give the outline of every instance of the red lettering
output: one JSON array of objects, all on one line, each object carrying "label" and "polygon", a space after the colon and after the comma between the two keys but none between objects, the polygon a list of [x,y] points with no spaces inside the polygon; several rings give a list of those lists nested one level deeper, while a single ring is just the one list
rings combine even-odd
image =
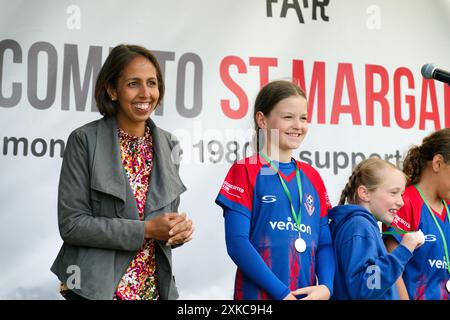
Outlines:
[{"label": "red lettering", "polygon": [[[350,113],[352,117],[352,121],[354,125],[361,125],[361,119],[359,109],[353,71],[352,69],[352,65],[348,63],[339,63],[338,68],[336,79],[336,84],[333,101],[331,120],[330,123],[332,124],[336,124],[339,122],[339,118],[340,114],[345,113]],[[343,92],[344,82],[348,83],[347,84],[347,90],[349,97],[349,105],[342,105],[342,96]]]},{"label": "red lettering", "polygon": [[[381,105],[382,121],[382,126],[386,127],[390,127],[389,107],[389,103],[386,97],[389,90],[389,79],[387,70],[384,67],[376,65],[366,65],[365,69],[366,85],[366,125],[370,126],[374,126],[374,102],[377,101]],[[381,83],[381,87],[379,91],[375,93],[374,82],[374,75],[376,74],[380,76]]]},{"label": "red lettering", "polygon": [[308,122],[311,122],[312,117],[313,113],[313,106],[317,94],[317,123],[321,124],[325,124],[325,62],[314,62],[314,64],[311,78],[310,89],[307,94],[305,82],[304,67],[302,60],[293,60],[293,68],[292,74],[293,82],[300,86],[307,96],[308,98]]},{"label": "red lettering", "polygon": [[[419,129],[421,130],[425,130],[425,121],[430,120],[434,122],[435,130],[440,130],[440,122],[437,101],[436,93],[435,84],[434,80],[423,79],[422,85],[421,102],[420,110]],[[432,111],[430,112],[426,111],[427,103],[428,91],[430,95]]]},{"label": "red lettering", "polygon": [[226,99],[220,99],[221,107],[224,114],[228,117],[232,119],[241,119],[247,114],[249,105],[248,98],[246,94],[242,88],[232,79],[229,73],[230,66],[234,65],[237,67],[238,73],[246,73],[247,71],[245,63],[242,59],[236,56],[227,56],[221,61],[220,68],[220,75],[223,82],[228,89],[235,94],[239,101],[239,105],[236,110],[231,108],[230,101]]},{"label": "red lettering", "polygon": [[414,89],[414,78],[412,73],[408,68],[400,67],[395,71],[394,76],[394,113],[396,122],[400,128],[407,129],[412,128],[414,125],[416,116],[415,111],[415,97],[412,95],[405,95],[405,100],[408,107],[408,113],[409,117],[405,120],[402,116],[401,81],[401,77],[406,77],[409,89]]},{"label": "red lettering", "polygon": [[278,65],[277,62],[277,58],[252,57],[251,56],[248,63],[252,66],[259,66],[260,78],[260,88],[261,88],[269,82],[269,68],[271,67],[275,67]]},{"label": "red lettering", "polygon": [[[422,84],[420,106],[416,111],[416,96],[418,105],[418,96],[413,73],[408,68],[400,67],[394,71],[392,83],[386,66],[367,64],[365,68],[365,88],[357,87],[365,91],[365,125],[374,126],[376,116],[382,127],[391,127],[391,111],[396,126],[403,129],[412,129],[419,121],[418,130],[425,130],[426,125],[430,125],[427,121],[433,123],[435,131],[444,126],[450,129],[450,85],[444,85],[443,99],[444,107],[443,114],[444,120],[441,124],[435,81],[423,79]],[[342,114],[347,122],[350,116],[353,125],[362,125],[353,67],[352,63],[339,63],[337,67],[331,111],[331,117],[327,120],[327,111],[326,72],[326,61],[315,61],[312,66],[312,70],[306,80],[304,61],[292,59],[292,81],[303,89],[308,99],[308,122],[312,122],[315,112],[317,112],[317,124],[324,124],[340,124]],[[249,100],[244,86],[237,80],[241,79],[251,71],[257,71],[259,76],[259,83],[260,89],[269,82],[272,69],[278,67],[278,58],[270,57],[250,57],[248,62],[237,56],[225,56],[220,63],[220,77],[224,84],[231,92],[231,97],[219,100],[223,112],[229,119],[241,119],[246,116],[249,110]],[[393,96],[388,95],[392,86]]]}]

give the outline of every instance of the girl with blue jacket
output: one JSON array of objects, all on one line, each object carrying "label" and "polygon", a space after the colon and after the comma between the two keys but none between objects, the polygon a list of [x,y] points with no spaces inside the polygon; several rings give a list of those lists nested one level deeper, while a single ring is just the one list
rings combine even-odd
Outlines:
[{"label": "girl with blue jacket", "polygon": [[395,283],[402,273],[414,250],[423,243],[423,235],[420,231],[405,234],[399,246],[389,254],[383,243],[378,222],[389,224],[393,222],[396,213],[403,205],[402,195],[405,189],[405,175],[392,164],[378,158],[370,158],[361,162],[355,169],[349,179],[342,193],[338,206],[329,211],[330,227],[336,259],[336,270],[333,299],[366,299],[389,300],[399,298]]}]

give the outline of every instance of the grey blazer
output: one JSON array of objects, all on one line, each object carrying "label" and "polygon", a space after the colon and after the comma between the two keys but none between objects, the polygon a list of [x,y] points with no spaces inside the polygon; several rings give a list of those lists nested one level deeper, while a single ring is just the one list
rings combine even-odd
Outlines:
[{"label": "grey blazer", "polygon": [[[112,299],[119,281],[143,244],[145,228],[144,222],[140,221],[135,199],[123,167],[121,160],[116,121],[114,117],[107,117],[87,124],[75,130],[70,134],[65,151],[61,170],[58,193],[58,221],[60,234],[64,242],[51,268],[61,282],[66,283],[74,279],[74,270],[79,270],[79,288],[74,287],[73,291],[83,297],[90,299]],[[148,123],[151,130],[154,149],[153,165],[144,213],[145,221],[165,212],[177,212],[180,196],[186,189],[178,174],[179,167],[170,156],[176,151],[177,141],[167,132],[159,128],[149,118]],[[156,241],[156,254],[158,288],[161,299],[178,299],[178,294],[172,272],[171,248],[161,241]]]}]

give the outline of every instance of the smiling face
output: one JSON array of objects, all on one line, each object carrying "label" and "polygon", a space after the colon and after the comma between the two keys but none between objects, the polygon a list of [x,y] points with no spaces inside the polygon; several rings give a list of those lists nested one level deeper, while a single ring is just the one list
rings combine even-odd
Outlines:
[{"label": "smiling face", "polygon": [[360,199],[362,199],[365,205],[364,205],[373,215],[378,221],[384,222],[391,224],[397,212],[404,204],[402,197],[405,189],[406,180],[405,176],[401,171],[391,167],[386,167],[380,171],[380,179],[382,182],[373,190],[368,190],[367,192],[360,195]]},{"label": "smiling face", "polygon": [[113,100],[117,100],[119,105],[116,117],[118,126],[132,135],[143,136],[145,129],[145,122],[158,104],[159,96],[157,73],[155,66],[145,57],[139,56],[130,61],[123,70],[117,82],[117,88],[109,88],[108,92]]},{"label": "smiling face", "polygon": [[298,149],[308,131],[307,114],[307,101],[303,96],[294,95],[279,101],[266,117],[262,112],[258,112],[256,115],[258,126],[266,131],[266,143],[279,151],[280,157],[280,161],[289,161],[293,150]]}]

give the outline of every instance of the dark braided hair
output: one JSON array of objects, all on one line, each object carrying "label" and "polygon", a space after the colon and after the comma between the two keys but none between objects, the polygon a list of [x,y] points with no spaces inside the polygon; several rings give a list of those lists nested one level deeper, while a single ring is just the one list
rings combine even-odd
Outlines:
[{"label": "dark braided hair", "polygon": [[358,204],[359,202],[357,191],[358,187],[362,185],[366,187],[369,191],[373,191],[380,185],[382,178],[380,172],[382,169],[391,167],[392,168],[398,169],[395,165],[389,162],[376,157],[371,157],[361,162],[356,166],[343,190],[339,201],[339,205],[344,205],[346,202],[352,204]]},{"label": "dark braided hair", "polygon": [[438,154],[443,156],[445,163],[450,163],[450,128],[446,128],[435,132],[424,138],[421,146],[414,146],[410,148],[403,162],[403,172],[408,176],[408,184],[414,184],[419,182],[424,168],[426,167],[429,161],[433,160],[434,156]]}]

